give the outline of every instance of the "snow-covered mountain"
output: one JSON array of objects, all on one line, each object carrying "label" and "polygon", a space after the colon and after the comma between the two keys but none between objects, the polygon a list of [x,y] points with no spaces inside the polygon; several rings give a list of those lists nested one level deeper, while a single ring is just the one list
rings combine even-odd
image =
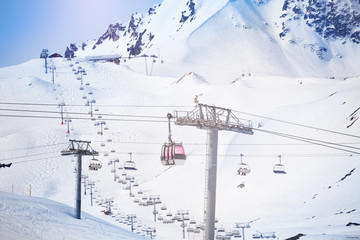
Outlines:
[{"label": "snow-covered mountain", "polygon": [[[148,14],[134,14],[128,22],[118,22],[110,25],[104,34],[96,40],[88,41],[78,45],[74,44],[72,49],[76,50],[76,55],[80,57],[95,55],[118,54],[125,58],[144,55],[160,57],[164,61],[173,62],[169,76],[179,76],[182,72],[196,71],[214,81],[224,81],[224,77],[234,80],[239,76],[239,72],[260,75],[291,75],[295,73],[300,76],[343,77],[355,76],[359,74],[360,12],[360,3],[356,0],[317,1],[283,0],[219,0],[215,1],[205,0],[187,0],[175,1],[165,0],[162,4],[149,9]],[[223,73],[213,76],[209,74],[209,66],[220,65]],[[179,62],[184,64],[179,68]]]},{"label": "snow-covered mountain", "polygon": [[[44,74],[44,59],[35,59],[19,65],[0,69],[0,164],[12,163],[11,167],[0,168],[0,191],[46,198],[74,207],[76,160],[73,156],[61,156],[61,151],[68,148],[70,139],[91,141],[91,147],[99,152],[102,169],[93,172],[87,168],[92,158],[83,156],[83,187],[82,200],[83,220],[71,220],[70,210],[62,205],[28,197],[13,198],[5,193],[0,195],[0,238],[38,239],[44,228],[41,224],[51,218],[49,228],[60,226],[61,232],[70,224],[79,222],[84,229],[96,228],[96,221],[88,213],[128,230],[130,230],[128,216],[138,216],[133,232],[151,237],[145,230],[156,228],[156,240],[183,239],[181,223],[173,220],[178,210],[188,210],[190,219],[185,229],[185,239],[203,239],[203,227],[207,131],[171,124],[172,140],[183,143],[187,157],[184,166],[162,166],[159,156],[162,144],[168,139],[167,114],[176,111],[192,111],[198,102],[230,109],[238,118],[251,120],[254,136],[225,131],[219,131],[216,225],[218,238],[236,238],[236,223],[247,222],[252,227],[244,229],[246,239],[256,236],[275,236],[279,239],[324,240],[360,239],[360,190],[357,186],[360,180],[359,164],[360,110],[359,45],[356,41],[358,3],[354,1],[249,1],[202,0],[174,1],[165,0],[161,5],[150,9],[147,15],[134,14],[128,23],[113,23],[99,39],[69,46],[77,57],[71,60],[57,58],[49,59],[49,66],[56,66],[53,83],[52,74]],[[341,38],[331,34],[331,24],[322,25],[311,12],[325,9],[333,9],[330,19],[342,22],[349,10],[354,18]],[[86,56],[117,54],[125,57],[120,64],[87,61]],[[104,226],[104,236],[126,238],[131,235],[111,226]],[[237,174],[241,160],[251,167],[251,172],[245,176]],[[149,196],[160,198],[162,203],[155,206],[158,213],[154,221],[154,205],[148,204]],[[130,157],[136,164],[136,172],[121,168]],[[280,161],[286,168],[286,174],[275,174],[272,169]],[[75,238],[82,238],[76,228],[72,228]],[[76,72],[82,69],[87,73],[81,77]],[[58,234],[50,239],[62,239],[64,235]],[[93,192],[93,206],[91,206],[91,188]],[[35,230],[24,233],[21,228]],[[9,228],[2,227],[7,219]],[[113,215],[108,215],[110,203]],[[102,234],[94,233],[94,240]]]},{"label": "snow-covered mountain", "polygon": [[[71,61],[64,59],[52,59],[50,63],[56,65],[55,85],[52,84],[52,75],[44,73],[43,59],[36,59],[20,65],[0,69],[1,115],[0,141],[2,155],[0,163],[13,163],[10,168],[1,168],[1,191],[29,195],[30,186],[33,196],[43,197],[74,206],[74,189],[76,165],[72,156],[60,156],[61,151],[68,148],[70,138],[90,141],[93,148],[100,152],[99,159],[104,167],[98,171],[91,171],[86,168],[92,157],[83,157],[83,175],[87,175],[86,183],[95,183],[92,207],[89,191],[82,194],[82,210],[128,229],[123,220],[130,214],[136,214],[140,225],[135,226],[140,233],[142,228],[155,227],[157,231],[157,239],[182,239],[181,223],[165,224],[161,221],[154,222],[153,206],[143,206],[150,196],[159,196],[162,202],[157,208],[159,215],[169,223],[177,210],[188,210],[190,218],[199,224],[203,223],[206,146],[206,131],[190,127],[172,126],[172,140],[183,142],[188,157],[184,166],[166,167],[161,164],[159,157],[161,146],[168,138],[166,114],[175,110],[191,110],[195,107],[194,98],[203,103],[229,108],[239,117],[253,120],[254,136],[225,132],[219,132],[218,183],[216,216],[219,220],[217,227],[229,233],[235,230],[235,222],[251,222],[251,228],[245,231],[247,239],[258,232],[274,232],[280,240],[301,234],[307,235],[300,239],[336,239],[359,238],[360,193],[357,185],[360,179],[358,146],[359,130],[359,78],[337,79],[286,77],[268,77],[244,76],[231,83],[211,83],[197,73],[188,73],[180,78],[149,76],[133,71],[137,63],[132,61],[119,65],[112,63],[94,63],[81,58]],[[236,175],[240,161],[240,154],[244,154],[243,161],[251,167],[251,173],[246,176]],[[282,162],[286,167],[287,175],[274,174],[272,168],[279,160],[278,155],[282,155]],[[119,169],[129,158],[130,151],[138,171],[126,171]],[[87,75],[83,77],[83,87],[72,69],[79,66],[86,70]],[[202,231],[186,233],[186,239],[202,239]],[[133,197],[129,197],[128,178],[134,178],[138,186],[132,188]],[[108,208],[108,201],[113,201],[114,218],[103,214]],[[61,125],[61,114],[58,105],[63,103],[65,124]],[[16,215],[7,212],[12,209],[6,208],[0,209],[8,216],[13,216],[12,222],[16,222]],[[93,100],[94,122],[89,114],[90,108],[87,102]],[[107,122],[103,135],[99,134],[101,121]],[[0,236],[7,236],[10,230],[1,228]],[[308,138],[305,143],[294,140],[300,136]],[[167,62],[158,67],[166,73]],[[310,144],[314,138],[323,141]],[[165,205],[168,210],[158,210]],[[239,188],[240,183],[246,187]],[[116,158],[119,162],[114,166]]]}]

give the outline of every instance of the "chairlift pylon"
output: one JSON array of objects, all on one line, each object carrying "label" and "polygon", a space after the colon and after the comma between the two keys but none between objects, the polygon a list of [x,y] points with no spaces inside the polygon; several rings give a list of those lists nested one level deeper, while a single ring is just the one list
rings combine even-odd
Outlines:
[{"label": "chairlift pylon", "polygon": [[240,155],[241,163],[239,165],[238,174],[244,176],[246,176],[246,174],[249,174],[251,170],[250,166],[244,163],[243,164],[242,157],[245,155],[241,154]]},{"label": "chairlift pylon", "polygon": [[161,157],[160,157],[162,164],[166,166],[171,165],[183,165],[186,159],[186,156],[184,148],[182,144],[183,143],[176,143],[172,141],[171,136],[171,129],[170,120],[173,116],[169,113],[167,114],[168,122],[168,131],[169,129],[168,143],[164,143],[161,150]]},{"label": "chairlift pylon", "polygon": [[274,173],[277,174],[286,174],[285,167],[282,163],[281,165],[281,155],[278,155],[279,159],[279,163],[274,165],[273,170]]}]

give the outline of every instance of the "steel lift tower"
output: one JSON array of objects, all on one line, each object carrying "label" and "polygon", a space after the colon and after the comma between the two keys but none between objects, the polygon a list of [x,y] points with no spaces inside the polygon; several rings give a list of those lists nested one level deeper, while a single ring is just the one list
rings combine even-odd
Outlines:
[{"label": "steel lift tower", "polygon": [[80,219],[81,217],[81,182],[82,160],[82,156],[98,156],[98,152],[95,151],[91,148],[90,143],[92,142],[87,141],[73,140],[69,140],[70,144],[66,150],[61,151],[61,155],[76,155],[78,156],[76,178],[76,201],[75,218]]},{"label": "steel lift tower", "polygon": [[198,128],[207,130],[207,170],[205,192],[205,204],[204,219],[206,224],[205,233],[205,240],[215,240],[215,219],[216,197],[217,160],[218,138],[218,131],[221,130],[232,131],[240,133],[252,135],[253,134],[252,127],[252,122],[248,120],[240,119],[234,115],[230,109],[223,108],[202,104],[198,104],[195,109],[189,112],[179,111],[175,111],[174,117],[176,125],[194,126]]},{"label": "steel lift tower", "polygon": [[44,58],[45,62],[45,67],[46,73],[47,75],[47,63],[48,53],[48,49],[43,49],[40,55],[40,58]]}]

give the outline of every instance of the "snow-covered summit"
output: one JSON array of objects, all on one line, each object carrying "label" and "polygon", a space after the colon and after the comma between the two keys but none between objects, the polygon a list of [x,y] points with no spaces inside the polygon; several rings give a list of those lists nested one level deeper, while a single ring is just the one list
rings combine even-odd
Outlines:
[{"label": "snow-covered summit", "polygon": [[[172,76],[178,76],[182,73],[175,66],[184,71],[196,71],[214,81],[221,76],[234,80],[238,71],[245,71],[260,75],[287,75],[339,77],[358,76],[359,56],[360,51],[358,26],[360,26],[358,1],[295,1],[283,0],[261,1],[242,0],[234,1],[208,1],[192,0],[172,1],[166,0],[161,4],[150,9],[143,16],[135,13],[128,22],[111,24],[104,34],[97,40],[78,45],[76,55],[80,57],[95,55],[118,54],[125,58],[146,55],[154,55],[164,60],[172,63]],[[217,76],[208,76],[208,67],[216,63],[222,66]],[[192,63],[192,69],[178,63],[187,62]]]}]

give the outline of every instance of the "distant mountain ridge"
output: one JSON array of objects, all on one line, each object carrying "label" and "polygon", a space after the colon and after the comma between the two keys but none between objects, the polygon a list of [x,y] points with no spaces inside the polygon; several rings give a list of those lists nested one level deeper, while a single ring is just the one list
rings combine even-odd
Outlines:
[{"label": "distant mountain ridge", "polygon": [[[137,13],[132,15],[128,22],[110,24],[105,33],[96,40],[88,41],[78,45],[73,43],[70,47],[76,55],[82,57],[92,55],[111,54],[115,53],[125,57],[132,57],[161,51],[163,53],[168,51],[162,49],[173,49],[184,43],[189,45],[192,34],[206,28],[217,14],[227,13],[231,12],[232,24],[225,18],[218,18],[216,23],[211,24],[225,30],[230,29],[224,35],[221,31],[217,37],[224,46],[229,45],[229,41],[238,38],[251,38],[255,34],[265,34],[271,42],[275,42],[281,52],[285,52],[289,56],[283,58],[298,58],[291,64],[302,65],[309,64],[309,59],[305,55],[300,58],[296,56],[302,51],[317,59],[318,63],[334,61],[327,68],[333,69],[333,65],[344,65],[346,71],[353,75],[358,73],[354,70],[357,63],[351,64],[353,56],[346,60],[340,60],[346,58],[347,52],[354,53],[360,53],[360,0],[354,0],[222,0],[218,1],[192,0],[182,0],[174,4],[167,0],[164,0],[162,4],[150,8],[144,16]],[[205,43],[209,49],[218,44],[203,34],[204,41],[198,43],[202,48]],[[264,64],[258,59],[264,57],[255,55],[249,62],[254,62],[247,68],[252,68]],[[236,54],[224,52],[223,55],[236,61],[239,59]],[[253,44],[255,48],[263,48],[263,43],[254,41]],[[289,66],[280,63],[275,68],[289,69]],[[177,56],[181,58],[181,54],[171,53],[171,57]],[[239,44],[238,49],[242,52],[244,47]],[[320,66],[316,66],[312,71],[318,71]],[[244,32],[237,34],[240,27]],[[304,74],[310,69],[303,69]],[[250,34],[244,30],[251,30]],[[248,64],[248,58],[244,65]],[[323,70],[325,74],[329,70]],[[184,48],[181,53],[186,52]]]}]

